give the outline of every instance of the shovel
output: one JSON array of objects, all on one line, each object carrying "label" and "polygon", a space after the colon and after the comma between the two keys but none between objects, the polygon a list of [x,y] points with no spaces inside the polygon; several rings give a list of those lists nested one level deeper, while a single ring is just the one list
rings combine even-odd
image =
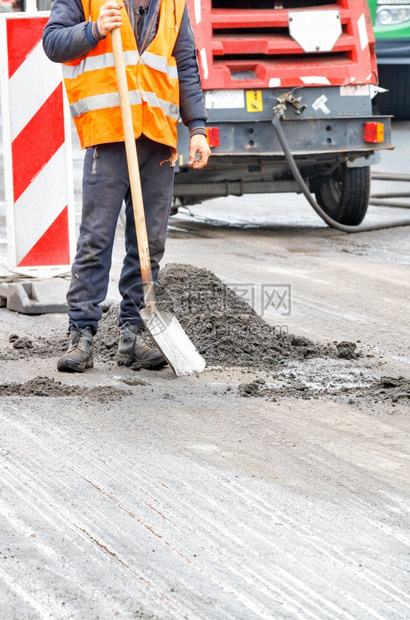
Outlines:
[{"label": "shovel", "polygon": [[115,27],[111,32],[115,67],[119,93],[126,152],[139,255],[142,279],[145,308],[141,310],[141,317],[149,333],[160,351],[177,376],[182,376],[202,372],[205,368],[205,361],[195,348],[175,316],[167,311],[159,310],[156,305],[149,250],[138,161],[128,89],[122,44],[120,29]]}]

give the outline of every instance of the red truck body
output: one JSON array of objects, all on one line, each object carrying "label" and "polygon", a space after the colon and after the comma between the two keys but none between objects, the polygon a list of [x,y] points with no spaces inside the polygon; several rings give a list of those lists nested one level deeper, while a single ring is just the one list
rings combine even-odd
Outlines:
[{"label": "red truck body", "polygon": [[[377,83],[375,44],[367,0],[339,0],[335,2],[280,2],[287,8],[275,9],[273,0],[269,2],[230,2],[206,0],[187,0],[196,39],[203,89],[268,88],[273,85],[286,88],[306,85],[305,78],[320,77],[317,86],[324,84],[337,85]],[[303,7],[302,11],[313,13],[313,21],[318,12],[338,10],[342,32],[331,51],[306,53],[289,32],[289,19],[295,11],[292,7]],[[247,74],[246,80],[239,77],[241,73]],[[315,81],[309,81],[309,85],[315,85]]]}]

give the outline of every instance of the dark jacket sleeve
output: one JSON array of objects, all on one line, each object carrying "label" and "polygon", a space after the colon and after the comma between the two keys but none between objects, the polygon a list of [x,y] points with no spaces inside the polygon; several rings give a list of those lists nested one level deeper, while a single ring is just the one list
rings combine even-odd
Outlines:
[{"label": "dark jacket sleeve", "polygon": [[81,0],[55,0],[52,6],[50,17],[43,32],[43,45],[45,53],[52,61],[61,63],[74,60],[83,56],[93,49],[97,43],[91,33],[91,23],[86,21],[82,5]]},{"label": "dark jacket sleeve", "polygon": [[182,120],[188,127],[192,126],[192,121],[206,121],[207,117],[201,85],[194,38],[187,7],[186,7],[183,16],[179,33],[174,47],[173,54],[176,59],[178,71],[180,95],[180,111]]}]

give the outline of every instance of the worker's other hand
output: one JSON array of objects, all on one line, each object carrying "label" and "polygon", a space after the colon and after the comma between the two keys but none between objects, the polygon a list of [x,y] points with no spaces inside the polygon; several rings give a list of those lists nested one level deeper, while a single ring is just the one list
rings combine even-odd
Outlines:
[{"label": "worker's other hand", "polygon": [[100,8],[99,16],[97,22],[97,26],[100,33],[103,37],[107,36],[112,30],[118,27],[121,27],[122,23],[121,9],[123,8],[124,4],[119,4],[115,2],[108,2]]},{"label": "worker's other hand", "polygon": [[208,159],[211,154],[211,151],[205,136],[201,134],[195,134],[190,138],[189,161],[189,166],[195,169],[200,169],[206,166]]}]

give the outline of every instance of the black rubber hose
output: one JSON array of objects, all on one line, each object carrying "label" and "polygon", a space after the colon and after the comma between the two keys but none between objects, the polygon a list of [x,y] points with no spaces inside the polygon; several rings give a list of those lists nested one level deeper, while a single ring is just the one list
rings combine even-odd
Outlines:
[{"label": "black rubber hose", "polygon": [[281,124],[281,118],[278,112],[275,112],[272,122],[290,169],[301,191],[318,215],[330,226],[343,232],[350,233],[363,232],[388,228],[406,226],[410,225],[410,220],[390,221],[386,223],[365,226],[361,225],[351,226],[341,224],[331,218],[320,206],[313,197],[308,188],[296,164],[283,131]]},{"label": "black rubber hose", "polygon": [[399,208],[410,209],[410,205],[408,205],[397,202],[392,201],[389,196],[389,202],[386,202],[386,199],[380,200],[371,196],[369,200],[369,205],[380,207],[393,208]]},{"label": "black rubber hose", "polygon": [[408,175],[400,173],[393,173],[374,171],[371,176],[373,180],[393,180],[405,182],[410,182],[410,175]]},{"label": "black rubber hose", "polygon": [[410,193],[408,192],[396,192],[394,193],[379,193],[373,194],[372,193],[371,198],[379,199],[404,198],[410,198]]}]

